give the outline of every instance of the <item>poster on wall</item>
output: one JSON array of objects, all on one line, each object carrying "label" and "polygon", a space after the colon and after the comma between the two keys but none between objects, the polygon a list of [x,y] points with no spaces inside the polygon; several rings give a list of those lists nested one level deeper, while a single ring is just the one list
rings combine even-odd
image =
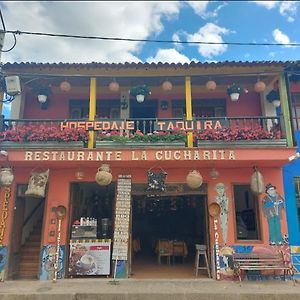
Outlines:
[{"label": "poster on wall", "polygon": [[92,275],[110,275],[110,260],[111,246],[111,242],[106,240],[105,242],[95,241],[96,242],[74,241],[71,240],[70,243],[69,271],[69,276]]}]

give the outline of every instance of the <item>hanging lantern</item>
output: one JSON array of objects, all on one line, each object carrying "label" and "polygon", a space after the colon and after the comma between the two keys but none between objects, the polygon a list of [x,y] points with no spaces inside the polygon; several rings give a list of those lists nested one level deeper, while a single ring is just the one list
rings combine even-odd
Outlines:
[{"label": "hanging lantern", "polygon": [[78,169],[75,173],[75,176],[77,180],[81,180],[84,179],[85,175],[84,171],[82,169]]},{"label": "hanging lantern", "polygon": [[255,92],[260,93],[264,91],[265,91],[266,87],[266,85],[262,80],[261,82],[260,80],[256,82],[254,86],[254,88]]},{"label": "hanging lantern", "polygon": [[71,86],[69,82],[67,81],[63,81],[62,83],[61,81],[60,87],[61,91],[65,92],[69,92],[71,90]]},{"label": "hanging lantern", "polygon": [[211,80],[209,80],[208,82],[207,80],[206,87],[209,91],[214,91],[216,89],[216,85],[217,86],[215,81]]},{"label": "hanging lantern", "polygon": [[13,176],[12,169],[9,167],[4,167],[0,169],[0,185],[3,186],[10,186],[12,183],[14,179],[14,174]]},{"label": "hanging lantern", "polygon": [[210,175],[211,179],[217,179],[219,176],[219,171],[216,169],[214,168],[210,171]]},{"label": "hanging lantern", "polygon": [[255,170],[251,177],[250,187],[252,192],[256,195],[258,195],[264,192],[264,189],[265,187],[263,175],[255,168],[253,169]]},{"label": "hanging lantern", "polygon": [[203,183],[203,179],[201,175],[197,170],[194,170],[189,172],[186,178],[187,185],[191,188],[194,189],[199,188],[202,184]]},{"label": "hanging lantern", "polygon": [[98,184],[102,186],[106,186],[110,184],[112,180],[112,176],[110,168],[108,164],[101,164],[103,165],[99,168],[97,173],[96,174],[95,179]]},{"label": "hanging lantern", "polygon": [[109,90],[113,92],[118,92],[120,87],[119,86],[118,82],[115,81],[111,81],[113,82],[110,82],[109,86]]},{"label": "hanging lantern", "polygon": [[165,91],[171,91],[173,87],[172,83],[171,82],[167,80],[168,81],[164,81],[162,85],[162,89]]}]

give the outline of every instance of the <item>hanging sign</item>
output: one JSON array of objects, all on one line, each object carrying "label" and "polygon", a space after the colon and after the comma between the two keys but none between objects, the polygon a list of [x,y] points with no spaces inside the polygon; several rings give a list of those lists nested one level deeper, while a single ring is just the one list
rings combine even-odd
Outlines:
[{"label": "hanging sign", "polygon": [[131,207],[131,175],[118,175],[117,187],[116,206],[115,215],[115,219],[114,234],[113,247],[112,260],[127,260],[128,254],[129,232],[130,211]]},{"label": "hanging sign", "polygon": [[6,225],[6,220],[8,217],[8,208],[9,202],[11,195],[11,188],[9,187],[5,187],[5,189],[3,203],[1,214],[0,225],[0,247],[4,246],[3,245],[3,241],[5,233]]}]

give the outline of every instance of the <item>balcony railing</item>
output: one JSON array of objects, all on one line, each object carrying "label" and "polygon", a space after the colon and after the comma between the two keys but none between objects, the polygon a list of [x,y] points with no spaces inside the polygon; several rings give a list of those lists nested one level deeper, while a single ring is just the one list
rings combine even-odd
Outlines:
[{"label": "balcony railing", "polygon": [[282,129],[280,117],[220,117],[218,118],[194,118],[191,122],[184,119],[132,119],[120,120],[101,119],[90,122],[86,119],[4,119],[0,133],[0,142],[17,142],[21,143],[28,142],[82,142],[86,144],[88,140],[88,131],[94,130],[96,138],[98,144],[105,141],[128,142],[146,142],[151,143],[162,142],[167,143],[180,142],[185,143],[187,132],[192,132],[195,144],[200,141],[209,141],[230,142],[246,140],[265,140],[267,145],[270,140],[281,140],[285,139],[285,135]]}]

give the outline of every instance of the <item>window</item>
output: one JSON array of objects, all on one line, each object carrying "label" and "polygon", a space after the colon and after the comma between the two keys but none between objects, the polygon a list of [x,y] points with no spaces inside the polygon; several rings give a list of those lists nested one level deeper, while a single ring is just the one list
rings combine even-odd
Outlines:
[{"label": "window", "polygon": [[297,213],[298,219],[298,224],[300,224],[300,177],[294,177],[295,192],[296,200]]},{"label": "window", "polygon": [[234,185],[234,198],[235,210],[235,214],[236,238],[238,240],[256,240],[260,239],[259,234],[258,227],[257,197],[251,192],[250,185]]}]

